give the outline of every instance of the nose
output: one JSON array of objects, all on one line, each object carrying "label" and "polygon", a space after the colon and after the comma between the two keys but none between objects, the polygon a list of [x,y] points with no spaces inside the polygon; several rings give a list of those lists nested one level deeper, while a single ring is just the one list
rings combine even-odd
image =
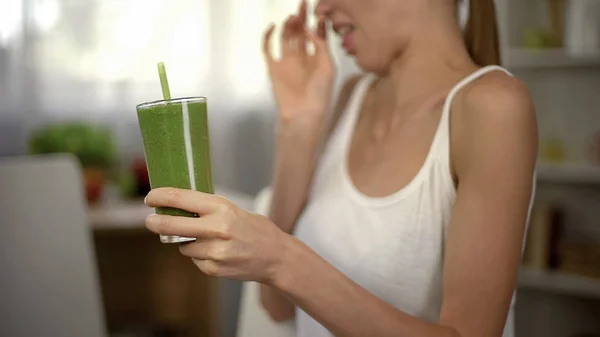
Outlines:
[{"label": "nose", "polygon": [[314,11],[315,15],[319,17],[329,17],[332,11],[332,7],[329,0],[318,0],[317,4]]}]

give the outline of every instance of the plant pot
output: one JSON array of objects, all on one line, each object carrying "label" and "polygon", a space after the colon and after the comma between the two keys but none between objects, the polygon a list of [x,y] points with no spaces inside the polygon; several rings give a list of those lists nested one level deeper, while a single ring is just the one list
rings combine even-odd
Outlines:
[{"label": "plant pot", "polygon": [[106,173],[104,169],[92,167],[87,167],[83,169],[84,182],[86,197],[87,201],[90,205],[98,202],[102,195],[106,181]]}]

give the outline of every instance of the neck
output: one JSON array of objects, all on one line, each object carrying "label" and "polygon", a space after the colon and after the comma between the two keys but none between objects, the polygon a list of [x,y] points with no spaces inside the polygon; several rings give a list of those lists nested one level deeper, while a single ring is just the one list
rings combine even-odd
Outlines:
[{"label": "neck", "polygon": [[453,85],[467,74],[473,72],[477,67],[471,59],[466,49],[461,30],[454,22],[445,22],[438,20],[427,20],[430,22],[422,25],[407,43],[402,54],[397,56],[386,73],[380,74],[381,78],[379,82],[382,96],[393,101],[389,103],[393,106],[401,105],[402,101],[409,100],[419,97],[426,97],[441,90]]}]

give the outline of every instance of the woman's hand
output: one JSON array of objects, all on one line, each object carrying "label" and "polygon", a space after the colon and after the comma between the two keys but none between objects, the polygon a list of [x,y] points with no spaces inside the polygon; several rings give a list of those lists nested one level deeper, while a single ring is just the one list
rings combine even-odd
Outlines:
[{"label": "woman's hand", "polygon": [[292,237],[286,234],[265,217],[245,211],[223,197],[188,190],[169,188],[158,188],[151,190],[146,199],[146,204],[151,207],[173,207],[199,214],[200,218],[179,217],[153,214],[147,217],[146,226],[150,231],[163,235],[173,235],[198,238],[195,242],[180,244],[180,250],[182,254],[191,258],[198,268],[208,275],[271,284],[279,271],[286,251],[286,246]]},{"label": "woman's hand", "polygon": [[[270,48],[270,41],[275,25],[270,26],[264,37],[264,52],[275,96],[280,112],[280,120],[284,125],[307,126],[321,126],[324,116],[328,109],[333,87],[335,69],[328,48],[326,38],[326,25],[324,19],[320,18],[316,34],[310,31],[306,26],[306,14],[307,8],[306,1],[302,0],[297,14],[289,17],[284,24],[281,41],[281,60],[274,60]],[[313,55],[307,51],[307,42],[313,43],[315,50]]]}]

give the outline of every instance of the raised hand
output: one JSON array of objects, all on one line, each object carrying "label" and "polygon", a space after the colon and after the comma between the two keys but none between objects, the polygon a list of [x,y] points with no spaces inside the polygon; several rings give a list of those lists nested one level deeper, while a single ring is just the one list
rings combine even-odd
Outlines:
[{"label": "raised hand", "polygon": [[[271,25],[265,34],[263,47],[276,101],[279,107],[280,121],[286,124],[313,125],[320,125],[329,107],[333,86],[335,72],[334,65],[327,44],[326,21],[320,17],[318,24],[317,33],[310,31],[306,26],[307,7],[306,1],[302,0],[297,14],[289,17],[284,24],[281,40],[281,56],[279,60],[274,59],[270,49],[270,40],[275,27]],[[314,47],[314,53],[309,53],[307,46],[310,42]]]}]

